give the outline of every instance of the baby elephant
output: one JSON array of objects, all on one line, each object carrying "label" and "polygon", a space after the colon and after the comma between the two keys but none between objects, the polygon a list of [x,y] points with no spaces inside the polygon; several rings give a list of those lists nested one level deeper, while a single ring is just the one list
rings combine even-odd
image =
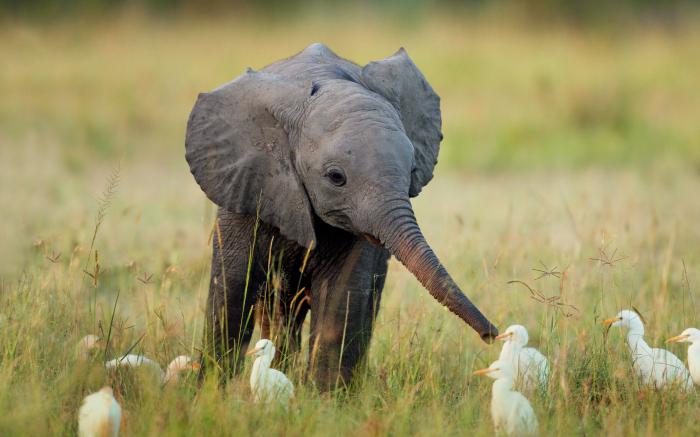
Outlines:
[{"label": "baby elephant", "polygon": [[349,383],[354,366],[363,358],[369,343],[386,276],[388,259],[393,254],[421,283],[433,297],[472,327],[488,343],[499,333],[462,292],[431,249],[419,228],[410,202],[432,178],[442,136],[439,98],[403,48],[386,59],[361,66],[342,58],[322,44],[313,44],[298,54],[265,67],[259,72],[251,70],[208,93],[200,94],[189,118],[186,136],[186,158],[194,178],[207,196],[219,207],[213,238],[213,253],[205,339],[207,353],[228,373],[237,371],[254,329],[254,313],[261,319],[266,338],[271,328],[285,339],[272,337],[283,353],[299,349],[303,320],[311,312],[308,374],[322,390]]}]

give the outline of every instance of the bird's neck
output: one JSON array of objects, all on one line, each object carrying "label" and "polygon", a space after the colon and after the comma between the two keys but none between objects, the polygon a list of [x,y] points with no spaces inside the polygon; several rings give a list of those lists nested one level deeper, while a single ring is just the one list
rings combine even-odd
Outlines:
[{"label": "bird's neck", "polygon": [[257,358],[254,362],[251,375],[251,380],[255,379],[256,380],[267,370],[270,368],[271,360],[272,362],[272,357],[264,355]]},{"label": "bird's neck", "polygon": [[166,384],[171,381],[171,379],[177,375],[178,371],[178,370],[168,367],[165,372],[161,372],[161,382],[162,384]]},{"label": "bird's neck", "polygon": [[688,356],[690,359],[691,354],[695,354],[700,353],[700,342],[696,341],[692,341],[688,348]]},{"label": "bird's neck", "polygon": [[633,336],[643,337],[645,332],[644,326],[642,322],[642,321],[637,318],[632,318],[634,319],[630,320],[629,325],[628,337]]},{"label": "bird's neck", "polygon": [[510,360],[516,352],[522,348],[513,342],[509,341],[504,343],[499,356],[499,360],[502,359],[506,359]]},{"label": "bird's neck", "polygon": [[498,398],[508,394],[508,393],[512,391],[513,385],[513,378],[500,378],[495,380],[492,387],[493,393],[493,398]]},{"label": "bird's neck", "polygon": [[644,328],[640,321],[631,325],[627,335],[627,340],[630,351],[634,354],[645,354],[650,353],[651,349],[644,339]]}]

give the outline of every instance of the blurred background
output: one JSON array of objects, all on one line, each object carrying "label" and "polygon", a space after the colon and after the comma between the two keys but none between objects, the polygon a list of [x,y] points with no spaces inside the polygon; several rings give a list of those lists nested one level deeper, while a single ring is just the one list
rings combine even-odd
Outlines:
[{"label": "blurred background", "polygon": [[435,180],[445,182],[420,197],[436,199],[441,191],[462,193],[477,181],[506,181],[515,185],[528,174],[544,180],[564,173],[574,186],[579,175],[602,171],[601,182],[609,175],[631,174],[643,181],[675,181],[679,173],[694,178],[700,171],[700,12],[696,2],[676,0],[573,1],[563,0],[506,1],[396,0],[354,2],[288,1],[159,0],[137,1],[95,0],[0,0],[0,208],[2,212],[0,272],[16,271],[37,256],[54,250],[66,256],[91,237],[95,211],[107,177],[118,167],[120,183],[104,229],[113,234],[100,243],[115,263],[127,263],[138,257],[158,266],[191,258],[203,260],[213,209],[200,193],[185,164],[183,140],[187,117],[197,94],[231,80],[249,66],[258,69],[320,40],[340,55],[361,64],[386,57],[403,45],[442,98],[444,138]]}]

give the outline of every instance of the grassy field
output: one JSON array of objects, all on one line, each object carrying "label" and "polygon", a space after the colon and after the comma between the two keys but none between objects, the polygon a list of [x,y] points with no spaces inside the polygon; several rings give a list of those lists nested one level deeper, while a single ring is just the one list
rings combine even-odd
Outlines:
[{"label": "grassy field", "polygon": [[[209,379],[198,389],[192,380],[163,391],[150,384],[139,391],[105,374],[98,362],[79,363],[74,345],[86,333],[112,334],[107,358],[126,352],[132,346],[164,365],[178,353],[196,354],[200,343],[210,250],[207,242],[214,211],[194,182],[183,158],[184,124],[197,92],[218,86],[251,66],[258,68],[319,40],[359,63],[388,56],[403,44],[442,97],[445,139],[436,178],[415,201],[416,213],[429,241],[459,284],[500,329],[515,322],[529,327],[531,340],[552,362],[553,374],[545,394],[531,398],[544,435],[698,435],[698,393],[655,392],[640,386],[633,376],[623,336],[614,330],[606,337],[600,321],[633,304],[648,318],[647,340],[654,345],[698,322],[695,296],[700,277],[700,89],[698,84],[700,33],[691,26],[667,31],[648,26],[598,33],[558,28],[534,29],[492,19],[476,21],[444,16],[390,22],[369,16],[355,16],[341,27],[315,16],[293,23],[261,23],[231,16],[210,20],[151,20],[137,15],[106,21],[45,25],[11,24],[0,29],[0,333],[0,435],[71,435],[77,430],[77,411],[83,396],[107,383],[115,385],[125,412],[124,435],[353,435],[358,434],[493,435],[489,409],[491,380],[470,377],[470,372],[495,360],[500,346],[488,346],[430,297],[400,264],[393,262],[367,364],[351,391],[322,395],[301,384],[301,366],[290,373],[297,386],[297,400],[290,412],[260,410],[251,402],[246,373],[223,389]],[[510,280],[520,280],[567,305],[560,308],[533,300],[525,287]],[[93,242],[98,214],[102,216],[94,241],[101,268],[98,286],[83,270],[94,271]],[[566,272],[562,279],[537,276],[544,265]],[[685,346],[670,347],[684,359]],[[593,259],[611,257],[609,265]]]}]

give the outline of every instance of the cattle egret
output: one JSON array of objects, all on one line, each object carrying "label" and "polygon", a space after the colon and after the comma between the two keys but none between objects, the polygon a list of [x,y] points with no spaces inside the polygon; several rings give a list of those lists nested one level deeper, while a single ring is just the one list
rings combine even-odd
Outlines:
[{"label": "cattle egret", "polygon": [[[126,371],[128,375],[132,375],[132,372],[141,371],[140,369],[145,369],[145,371],[153,374],[153,379],[157,379],[158,382],[163,383],[166,374],[162,370],[159,364],[153,360],[141,355],[131,354],[113,359],[105,363],[105,368],[109,371]],[[133,373],[134,376],[137,373]]]},{"label": "cattle egret", "polygon": [[504,432],[508,435],[536,435],[538,428],[538,422],[530,402],[520,393],[513,390],[514,374],[511,364],[507,361],[497,360],[487,368],[475,371],[473,375],[487,375],[495,380],[492,387],[491,414],[497,433]]},{"label": "cattle egret", "polygon": [[503,334],[497,336],[496,339],[504,340],[504,344],[499,356],[499,361],[506,361],[510,363],[514,371],[515,379],[520,382],[522,388],[526,391],[531,391],[537,388],[545,389],[549,374],[549,364],[546,358],[536,349],[529,347],[524,347],[527,345],[529,338],[527,329],[521,325],[510,325]]},{"label": "cattle egret", "polygon": [[172,360],[168,366],[162,380],[162,384],[166,384],[176,382],[180,379],[180,374],[184,371],[197,371],[201,368],[199,362],[195,362],[190,356],[181,355]]},{"label": "cattle egret", "polygon": [[79,420],[78,433],[80,437],[104,437],[109,436],[114,437],[118,436],[120,427],[121,415],[121,407],[113,396],[113,390],[109,387],[105,387],[98,391],[84,398],[82,405],[79,411]]},{"label": "cattle egret", "polygon": [[688,349],[688,367],[693,380],[696,385],[700,385],[700,330],[693,328],[687,328],[679,335],[668,339],[667,342],[684,342],[691,343]]},{"label": "cattle egret", "polygon": [[271,369],[270,366],[275,354],[275,348],[272,342],[267,339],[261,339],[256,344],[254,348],[245,355],[256,355],[250,379],[251,389],[253,393],[255,402],[261,402],[265,403],[275,401],[286,407],[289,401],[294,395],[294,387],[288,378],[281,372],[275,369]]},{"label": "cattle egret", "polygon": [[133,369],[145,367],[157,373],[160,382],[164,385],[179,380],[180,372],[188,370],[197,372],[200,368],[199,362],[193,362],[192,358],[182,355],[177,357],[171,361],[164,373],[158,363],[142,355],[129,354],[122,357],[111,360],[105,363],[105,367],[109,370],[115,370],[118,368],[128,368]]},{"label": "cattle egret", "polygon": [[627,341],[633,362],[633,367],[645,384],[652,385],[658,389],[674,384],[678,384],[687,391],[693,388],[693,382],[683,363],[677,356],[666,350],[658,348],[652,348],[644,341],[644,327],[641,318],[634,310],[624,310],[619,312],[617,316],[603,321],[604,325],[611,327],[628,327]]},{"label": "cattle egret", "polygon": [[77,344],[76,347],[79,357],[85,360],[89,359],[92,353],[96,350],[102,347],[102,342],[99,336],[91,334],[84,336]]},{"label": "cattle egret", "polygon": [[105,363],[105,367],[109,370],[114,370],[118,368],[137,368],[143,366],[147,366],[155,371],[156,370],[161,373],[163,372],[158,363],[142,355],[129,354],[127,355],[113,359]]}]

